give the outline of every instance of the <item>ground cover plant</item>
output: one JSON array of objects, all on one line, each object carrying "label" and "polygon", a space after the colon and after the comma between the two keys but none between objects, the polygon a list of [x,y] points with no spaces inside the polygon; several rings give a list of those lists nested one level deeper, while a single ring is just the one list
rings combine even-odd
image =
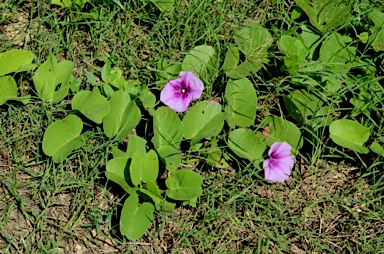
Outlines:
[{"label": "ground cover plant", "polygon": [[243,253],[313,253],[377,253],[383,250],[383,159],[384,155],[383,94],[384,11],[380,1],[235,1],[34,1],[8,0],[0,4],[0,101],[2,114],[0,129],[0,183],[1,247],[3,253],[69,253],[105,252],[142,253]]}]

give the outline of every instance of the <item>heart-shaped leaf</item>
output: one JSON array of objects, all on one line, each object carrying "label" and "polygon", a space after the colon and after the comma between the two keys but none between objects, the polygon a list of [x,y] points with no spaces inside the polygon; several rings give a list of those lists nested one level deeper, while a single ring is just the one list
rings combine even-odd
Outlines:
[{"label": "heart-shaped leaf", "polygon": [[253,85],[247,78],[244,78],[239,80],[229,80],[227,84],[225,92],[225,96],[227,101],[227,105],[225,109],[227,113],[227,120],[228,124],[231,128],[235,128],[236,124],[242,127],[246,127],[253,124],[256,117],[256,109],[257,103],[256,92]]},{"label": "heart-shaped leaf", "polygon": [[192,49],[186,56],[183,62],[182,69],[184,71],[190,71],[194,73],[198,76],[207,78],[206,75],[211,74],[217,69],[216,63],[217,65],[217,58],[215,50],[212,46],[201,45]]},{"label": "heart-shaped leaf", "polygon": [[336,120],[331,123],[329,127],[330,134],[330,138],[337,144],[341,146],[355,151],[360,153],[367,154],[370,150],[362,145],[369,139],[370,133],[370,129],[362,125],[356,121],[351,120],[347,119],[339,119],[341,120]]},{"label": "heart-shaped leaf", "polygon": [[152,138],[152,142],[157,149],[163,146],[167,146],[169,145],[177,149],[182,140],[184,133],[184,127],[178,116],[176,112],[169,108],[164,106],[159,108],[155,111],[153,115],[154,129],[154,137]]},{"label": "heart-shaped leaf", "polygon": [[158,153],[160,157],[164,162],[166,167],[170,172],[174,172],[178,168],[180,163],[181,163],[181,155],[180,151],[171,146],[163,146],[158,149],[157,150]]},{"label": "heart-shaped leaf", "polygon": [[170,175],[166,180],[166,185],[168,189],[166,192],[167,196],[175,200],[187,200],[198,197],[202,194],[202,185],[203,181],[201,176],[197,173],[190,170],[177,170]]},{"label": "heart-shaped leaf", "polygon": [[237,129],[233,131],[229,134],[228,141],[228,147],[237,155],[242,158],[244,158],[256,163],[263,159],[263,155],[267,147],[259,137],[252,131],[248,129],[243,128]]},{"label": "heart-shaped leaf", "polygon": [[108,138],[111,138],[115,136],[118,141],[126,137],[137,125],[140,121],[141,117],[141,113],[140,110],[134,101],[131,101],[129,94],[125,91],[120,90],[113,93],[110,99],[110,103],[111,107],[109,114],[103,119],[103,128],[105,133]]},{"label": "heart-shaped leaf", "polygon": [[311,24],[321,31],[323,33],[329,32],[336,28],[340,27],[347,21],[351,14],[351,7],[344,4],[337,0],[329,0],[325,1],[319,0],[296,0],[297,5],[302,8],[309,18]]},{"label": "heart-shaped leaf", "polygon": [[153,219],[154,211],[154,206],[150,203],[146,202],[140,205],[139,204],[139,198],[137,194],[132,194],[124,203],[120,219],[120,231],[122,235],[126,236],[129,240],[134,241],[138,239],[143,236],[145,232],[150,226]]},{"label": "heart-shaped leaf", "polygon": [[[33,81],[37,92],[39,96],[43,101],[51,103],[55,103],[59,102],[68,94],[69,88],[69,80],[72,74],[74,66],[73,62],[66,60],[59,62],[55,56],[51,55],[37,70],[33,77]],[[59,84],[61,84],[60,88],[57,92],[56,89]]]},{"label": "heart-shaped leaf", "polygon": [[37,66],[34,64],[32,64],[33,58],[33,54],[31,51],[25,50],[12,50],[6,52],[0,53],[0,77],[4,75],[8,74],[12,72],[20,72],[34,69]]},{"label": "heart-shaped leaf", "polygon": [[303,140],[302,135],[299,129],[295,124],[280,117],[272,117],[265,120],[265,124],[270,124],[265,127],[266,138],[264,141],[265,145],[272,146],[276,142],[286,142],[291,145],[293,151],[299,150],[303,145]]},{"label": "heart-shaped leaf", "polygon": [[43,151],[46,155],[51,156],[55,162],[60,162],[64,160],[72,151],[81,147],[85,144],[82,136],[80,136],[83,127],[83,123],[80,118],[74,115],[70,115],[62,120],[57,121],[51,124],[46,130],[43,137],[43,141],[42,145]]},{"label": "heart-shaped leaf", "polygon": [[151,149],[144,157],[140,151],[135,152],[132,159],[130,166],[130,174],[132,182],[135,186],[139,185],[141,182],[145,183],[149,181],[154,182],[156,181],[159,171],[159,167],[158,158],[156,152]]},{"label": "heart-shaped leaf", "polygon": [[[192,107],[183,118],[182,122],[185,127],[185,132],[184,137],[188,139],[192,139],[191,145],[195,144],[203,138],[207,138],[218,135],[221,131],[223,127],[224,123],[225,113],[222,112],[222,108],[220,103],[216,101],[212,100],[207,100],[199,102]],[[198,121],[195,120],[198,119]]]},{"label": "heart-shaped leaf", "polygon": [[105,174],[108,179],[116,183],[122,187],[126,192],[130,194],[134,194],[137,188],[129,186],[128,182],[130,182],[129,171],[127,163],[129,158],[125,157],[117,157],[107,162],[106,166],[106,170]]},{"label": "heart-shaped leaf", "polygon": [[103,118],[109,114],[111,106],[107,99],[103,96],[95,91],[90,91],[82,90],[75,95],[72,100],[72,110],[78,110],[85,116],[89,119],[98,124],[102,123]]}]

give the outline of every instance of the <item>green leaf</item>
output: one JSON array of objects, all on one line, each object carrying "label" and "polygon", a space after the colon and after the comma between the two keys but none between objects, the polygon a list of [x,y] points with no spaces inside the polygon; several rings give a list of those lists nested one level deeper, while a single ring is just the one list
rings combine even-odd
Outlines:
[{"label": "green leaf", "polygon": [[5,77],[0,77],[0,105],[2,105],[4,104],[9,100],[13,98],[17,97],[17,86],[16,82],[13,77],[9,76],[3,76]]},{"label": "green leaf", "polygon": [[159,167],[158,158],[156,152],[151,149],[144,157],[140,151],[135,152],[132,159],[130,166],[130,174],[132,182],[135,186],[139,185],[141,182],[145,183],[149,181],[154,182],[156,181],[159,171]]},{"label": "green leaf", "polygon": [[375,141],[371,144],[370,148],[373,152],[383,157],[384,157],[384,147],[380,145],[377,141]]},{"label": "green leaf", "polygon": [[126,153],[128,158],[132,158],[136,151],[139,151],[143,157],[146,153],[146,145],[147,141],[144,139],[138,136],[134,135],[129,135],[128,146],[127,151]]},{"label": "green leaf", "polygon": [[98,93],[94,91],[89,91],[83,90],[74,95],[71,103],[73,110],[78,110],[85,116],[89,119],[98,124],[101,124],[104,117],[106,117],[109,113],[111,108],[110,104],[106,98]]},{"label": "green leaf", "polygon": [[182,140],[184,133],[184,126],[180,120],[176,112],[168,107],[163,106],[158,108],[154,113],[153,117],[154,127],[154,137],[152,138],[152,142],[157,150],[160,147],[169,145],[177,149]]},{"label": "green leaf", "polygon": [[151,203],[145,202],[139,206],[139,199],[137,194],[132,194],[125,202],[121,213],[120,222],[120,231],[122,235],[126,236],[129,240],[134,241],[138,239],[143,236],[145,232],[150,226],[153,219],[154,211],[154,207]]},{"label": "green leaf", "polygon": [[368,18],[372,20],[374,22],[375,26],[371,29],[373,33],[371,45],[376,52],[384,50],[384,13],[378,11],[374,11],[368,14]]},{"label": "green leaf", "polygon": [[46,130],[43,137],[42,147],[45,154],[52,157],[55,162],[60,162],[64,160],[72,151],[81,147],[84,145],[84,141],[80,134],[83,127],[83,123],[80,118],[74,115],[70,115],[62,120],[57,121],[51,124]]},{"label": "green leaf", "polygon": [[0,77],[4,75],[8,74],[12,72],[20,72],[34,69],[37,66],[34,64],[32,64],[33,58],[33,54],[31,51],[25,50],[11,50],[6,52],[0,53]]},{"label": "green leaf", "polygon": [[340,27],[347,21],[351,14],[351,7],[344,4],[337,0],[323,1],[325,0],[296,0],[297,5],[306,13],[309,18],[311,24],[318,29],[323,33],[329,32],[335,29]]},{"label": "green leaf", "polygon": [[106,165],[106,170],[105,174],[108,179],[116,183],[122,187],[126,192],[130,194],[134,194],[137,188],[133,187],[132,187],[127,183],[131,181],[130,180],[128,165],[128,158],[126,157],[117,157],[113,159],[108,161]]},{"label": "green leaf", "polygon": [[[233,79],[237,79],[245,77],[257,72],[263,67],[263,64],[268,62],[268,49],[271,45],[273,41],[272,37],[268,30],[257,24],[250,22],[239,30],[235,32],[234,37],[237,47],[230,46],[227,51],[224,68],[227,76]],[[245,55],[246,59],[238,65],[237,64],[240,58],[240,54],[239,50]],[[235,68],[235,62],[237,66]]]},{"label": "green leaf", "polygon": [[225,96],[227,101],[227,105],[225,109],[227,113],[227,118],[228,125],[232,128],[234,128],[236,124],[242,127],[246,127],[251,125],[254,123],[256,116],[256,111],[257,103],[256,92],[253,85],[247,78],[245,78],[238,80],[229,80],[227,84],[225,92]]},{"label": "green leaf", "polygon": [[233,131],[229,134],[228,139],[228,147],[238,156],[249,160],[252,162],[257,163],[263,160],[263,155],[267,147],[259,137],[252,131],[244,128],[240,128]]},{"label": "green leaf", "polygon": [[149,89],[145,89],[144,92],[142,92],[139,98],[144,108],[148,109],[149,108],[154,108],[156,104],[156,97]]},{"label": "green leaf", "polygon": [[134,101],[131,101],[129,94],[125,91],[119,91],[116,92],[111,96],[109,104],[111,106],[109,114],[103,119],[103,128],[105,133],[108,138],[113,138],[115,135],[117,140],[121,140],[127,136],[139,123],[141,118],[141,114],[140,110]]},{"label": "green leaf", "polygon": [[212,46],[201,45],[192,49],[186,56],[183,62],[182,67],[182,71],[190,71],[194,73],[199,77],[207,78],[206,74],[207,75],[212,76],[213,72],[217,70],[217,58],[215,50]]},{"label": "green leaf", "polygon": [[197,173],[190,170],[177,170],[170,175],[166,180],[166,185],[168,189],[165,194],[170,198],[176,200],[187,200],[198,197],[202,194],[202,187],[203,180],[201,176]]},{"label": "green leaf", "polygon": [[318,112],[320,108],[323,104],[323,101],[317,96],[311,93],[304,89],[298,89],[300,90],[295,90],[290,94],[284,98],[284,102],[287,110],[292,117],[301,124],[307,124],[311,120],[311,116],[314,116]]},{"label": "green leaf", "polygon": [[149,0],[162,12],[168,13],[172,11],[173,11],[174,7],[174,0]]},{"label": "green leaf", "polygon": [[324,41],[320,49],[320,55],[318,61],[325,63],[325,66],[331,69],[335,69],[337,70],[341,69],[347,71],[352,67],[352,63],[356,57],[356,47],[352,46],[348,46],[352,40],[350,37],[346,36],[337,33],[333,33],[328,39]]},{"label": "green leaf", "polygon": [[160,157],[164,162],[167,170],[171,171],[169,172],[174,172],[179,166],[181,162],[181,155],[180,151],[171,146],[163,146],[158,149],[157,150],[158,153]]},{"label": "green leaf", "polygon": [[351,120],[347,119],[334,120],[329,127],[330,134],[330,138],[337,144],[341,146],[355,151],[360,153],[367,154],[370,150],[362,145],[369,139],[370,133],[370,129],[362,125],[356,121]]},{"label": "green leaf", "polygon": [[168,62],[168,60],[164,58],[160,58],[158,62],[157,67],[159,71],[157,73],[158,76],[167,81],[178,77],[179,73],[180,73],[182,64],[177,62],[173,63]]},{"label": "green leaf", "polygon": [[195,144],[203,138],[207,138],[218,135],[221,131],[223,127],[224,123],[225,113],[222,112],[222,108],[220,103],[213,100],[206,100],[197,103],[190,109],[184,117],[182,122],[185,127],[185,132],[184,137],[187,139],[192,139],[191,144]]},{"label": "green leaf", "polygon": [[303,140],[302,135],[299,129],[295,124],[280,117],[271,117],[264,122],[270,126],[266,127],[269,132],[269,136],[264,141],[266,145],[271,146],[276,142],[281,142],[285,141],[290,144],[294,152],[300,149],[303,145]]},{"label": "green leaf", "polygon": [[[73,62],[66,60],[59,62],[55,56],[51,55],[42,65],[40,65],[33,77],[33,80],[37,93],[42,100],[49,103],[56,103],[61,101],[68,94],[69,88],[69,81],[73,71],[74,66]],[[61,84],[60,90],[56,91],[56,89],[59,84]]]}]

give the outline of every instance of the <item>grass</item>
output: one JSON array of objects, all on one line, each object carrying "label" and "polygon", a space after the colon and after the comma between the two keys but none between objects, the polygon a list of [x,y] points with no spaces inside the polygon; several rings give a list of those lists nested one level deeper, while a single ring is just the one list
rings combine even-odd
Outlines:
[{"label": "grass", "polygon": [[[18,74],[14,78],[25,87],[19,93],[35,95],[27,106],[12,101],[0,107],[2,117],[0,121],[0,247],[2,253],[85,253],[86,249],[93,253],[329,253],[381,253],[384,247],[383,163],[382,158],[360,157],[326,145],[327,133],[319,133],[316,140],[307,141],[308,150],[296,158],[296,165],[291,178],[283,184],[267,184],[262,178],[263,173],[243,161],[233,160],[232,167],[218,170],[204,163],[184,165],[201,173],[204,178],[204,190],[196,208],[181,206],[169,213],[157,213],[153,225],[139,241],[131,243],[119,234],[118,221],[124,191],[106,180],[104,174],[106,162],[110,157],[107,139],[99,127],[85,147],[72,153],[64,164],[55,164],[42,152],[41,143],[44,131],[50,123],[64,117],[70,108],[68,100],[51,107],[38,100],[28,75]],[[48,2],[6,0],[0,7],[0,52],[15,48],[24,48],[33,51],[36,56],[35,63],[42,63],[51,52],[75,63],[75,76],[82,78],[82,87],[91,87],[84,75],[88,70],[99,76],[104,59],[108,58],[123,71],[125,76],[145,83],[155,91],[160,81],[156,80],[157,62],[161,57],[181,62],[186,52],[198,44],[214,45],[220,56],[224,56],[227,44],[231,43],[233,31],[250,18],[270,27],[274,33],[279,33],[293,4],[283,1],[195,1],[177,1],[175,10],[169,14],[162,14],[152,6],[145,6],[139,1],[126,1],[124,11],[114,4],[97,4],[98,15],[96,19],[83,18],[93,7],[91,3],[82,10],[59,9]],[[281,112],[279,96],[293,90],[290,86],[274,77],[277,68],[271,63],[252,80],[258,87],[260,121],[268,115]],[[364,1],[354,7],[365,14],[380,2]],[[221,96],[225,80],[219,77],[215,82],[217,88],[205,97]],[[377,136],[383,135],[383,120],[379,119]],[[333,151],[327,159],[322,156],[323,151]],[[148,138],[152,133],[144,133]]]}]

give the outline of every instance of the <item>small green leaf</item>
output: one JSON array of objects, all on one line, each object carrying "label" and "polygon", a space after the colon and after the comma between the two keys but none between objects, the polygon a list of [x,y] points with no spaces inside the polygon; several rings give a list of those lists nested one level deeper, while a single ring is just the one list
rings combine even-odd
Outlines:
[{"label": "small green leaf", "polygon": [[187,200],[198,197],[202,194],[202,187],[203,180],[201,176],[197,173],[190,170],[177,170],[170,175],[166,180],[166,185],[168,189],[166,192],[167,196],[175,200]]},{"label": "small green leaf", "polygon": [[94,91],[89,91],[83,90],[74,95],[72,102],[72,110],[78,110],[85,116],[89,119],[98,124],[102,123],[103,118],[109,114],[111,108],[110,104],[106,98],[98,93]]},{"label": "small green leaf", "polygon": [[184,126],[180,120],[176,112],[168,107],[163,106],[159,108],[155,111],[153,116],[154,128],[154,137],[152,138],[152,142],[157,149],[163,146],[167,146],[169,145],[177,149],[182,140],[184,133]]},{"label": "small green leaf", "polygon": [[383,157],[384,157],[384,147],[380,145],[380,144],[376,141],[372,143],[370,147],[371,150],[375,153]]},{"label": "small green leaf", "polygon": [[368,14],[369,19],[370,19],[374,22],[375,26],[371,29],[373,33],[371,45],[376,52],[384,50],[384,28],[383,30],[384,24],[384,12],[374,11]]},{"label": "small green leaf", "polygon": [[174,7],[174,0],[150,0],[161,12],[168,13],[173,11]]},{"label": "small green leaf", "polygon": [[347,119],[334,120],[329,127],[330,134],[330,138],[337,144],[341,146],[355,151],[360,153],[367,154],[370,150],[362,145],[369,139],[370,133],[370,129],[362,125],[356,121],[351,120]]},{"label": "small green leaf", "polygon": [[156,104],[156,97],[149,89],[145,89],[144,92],[142,92],[139,98],[144,108],[148,109],[149,108],[154,108],[154,107]]},{"label": "small green leaf", "polygon": [[106,170],[105,174],[108,179],[116,183],[122,187],[126,192],[130,194],[134,194],[136,189],[137,188],[129,186],[128,182],[130,182],[129,171],[127,163],[129,158],[125,157],[115,157],[115,158],[107,162],[106,166]]},{"label": "small green leaf", "polygon": [[225,92],[225,96],[227,101],[227,105],[225,109],[227,113],[227,120],[228,124],[231,128],[235,128],[235,123],[241,127],[246,127],[252,125],[255,120],[256,116],[256,111],[257,103],[256,92],[253,85],[247,78],[245,78],[238,80],[229,80],[227,84]]},{"label": "small green leaf", "polygon": [[156,152],[151,149],[144,157],[140,151],[135,152],[132,159],[130,166],[130,174],[132,182],[135,186],[139,185],[141,182],[145,183],[149,181],[155,182],[158,176],[159,171],[159,167],[158,158]]},{"label": "small green leaf", "polygon": [[237,129],[233,131],[229,134],[228,141],[228,147],[238,156],[249,160],[257,163],[263,159],[263,155],[267,147],[263,142],[252,130],[246,129],[240,128],[242,129]]},{"label": "small green leaf", "polygon": [[60,162],[64,160],[72,151],[81,147],[84,145],[84,141],[80,134],[83,127],[83,123],[80,118],[74,115],[70,115],[62,120],[57,121],[51,124],[46,130],[43,137],[43,142],[42,147],[45,154],[52,157],[55,162]]},{"label": "small green leaf", "polygon": [[139,199],[137,194],[132,194],[125,202],[121,213],[120,222],[120,231],[122,235],[126,236],[129,240],[134,241],[142,237],[151,224],[154,214],[154,207],[151,203],[145,202],[139,206]]},{"label": "small green leaf", "polygon": [[9,51],[0,53],[0,77],[4,75],[8,74],[12,72],[20,72],[34,69],[37,66],[34,64],[32,64],[34,54],[32,52],[27,50],[11,50]]},{"label": "small green leaf", "polygon": [[[213,100],[207,100],[196,103],[187,113],[183,118],[182,122],[185,127],[185,132],[184,137],[187,139],[192,139],[191,145],[195,144],[203,138],[207,138],[218,135],[221,131],[223,127],[224,123],[225,113],[222,112],[222,108],[220,103]],[[197,122],[196,119],[200,119]]]},{"label": "small green leaf", "polygon": [[179,166],[181,162],[181,155],[180,151],[171,146],[163,146],[158,149],[157,150],[158,153],[160,157],[164,162],[166,167],[170,172],[174,172]]},{"label": "small green leaf", "polygon": [[141,118],[141,114],[140,110],[134,101],[131,101],[129,94],[125,91],[121,91],[114,92],[109,101],[111,108],[109,113],[103,120],[103,128],[105,133],[108,138],[111,138],[115,136],[118,141],[126,137],[139,123]]}]

